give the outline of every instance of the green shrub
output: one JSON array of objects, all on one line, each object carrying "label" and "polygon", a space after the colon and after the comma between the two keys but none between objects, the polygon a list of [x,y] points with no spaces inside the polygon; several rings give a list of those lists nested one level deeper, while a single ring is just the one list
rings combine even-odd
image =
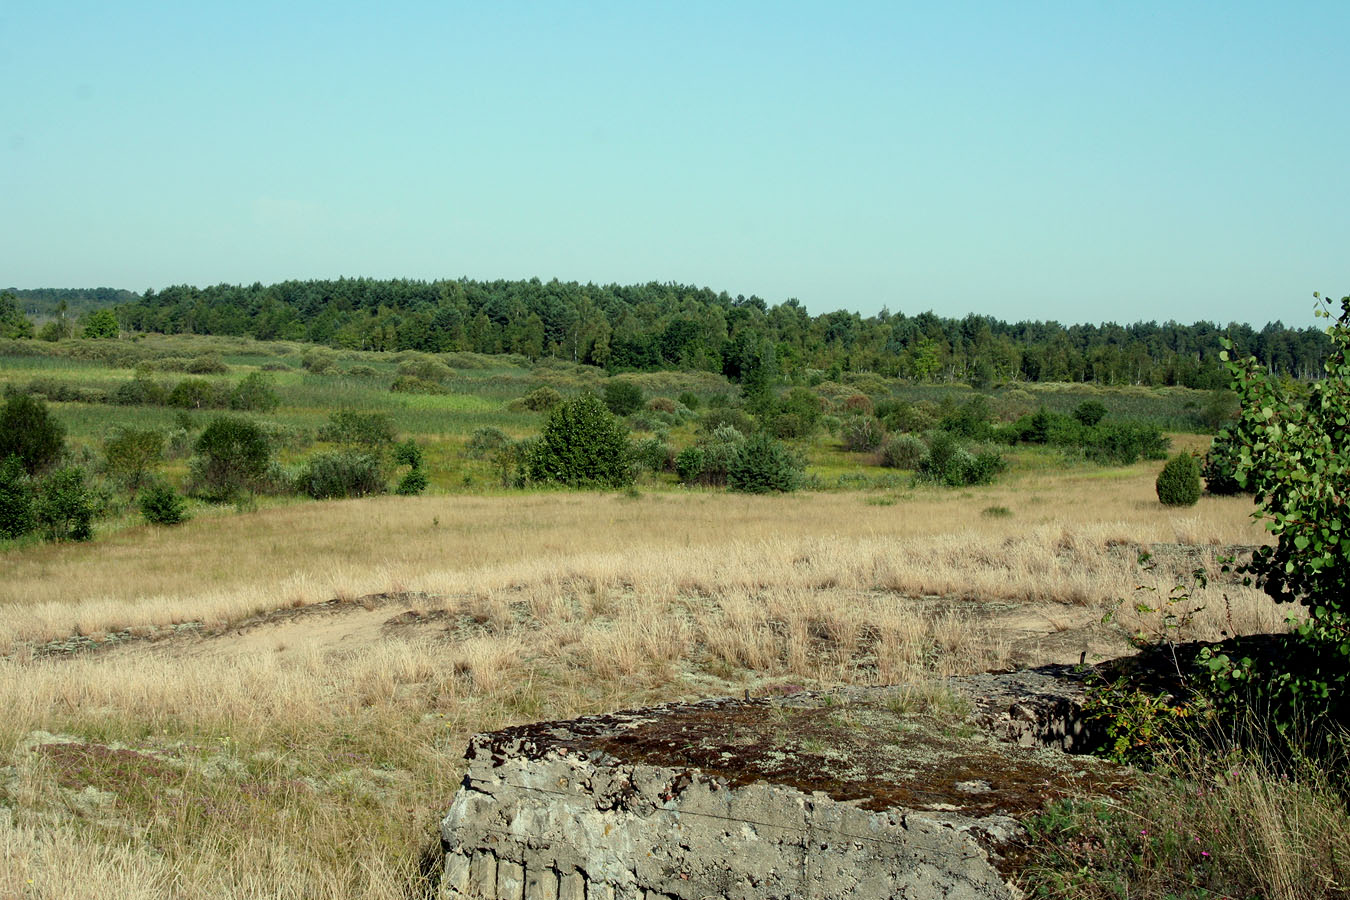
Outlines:
[{"label": "green shrub", "polygon": [[709,408],[702,417],[697,430],[701,435],[710,435],[724,427],[731,427],[743,436],[755,430],[754,422],[748,415],[739,409],[727,406]]},{"label": "green shrub", "polygon": [[316,375],[332,374],[336,369],[336,360],[335,355],[328,351],[320,348],[312,348],[304,353],[301,360],[302,367],[310,373]]},{"label": "green shrub", "polygon": [[513,404],[518,404],[521,409],[537,412],[548,412],[564,400],[563,395],[557,390],[548,386],[541,386],[528,393]]},{"label": "green shrub", "polygon": [[185,368],[188,373],[201,375],[212,374],[224,374],[228,372],[228,368],[217,354],[209,354],[189,360]]},{"label": "green shrub", "polygon": [[1209,449],[1201,461],[1201,475],[1204,480],[1208,492],[1215,495],[1234,495],[1251,491],[1238,482],[1237,475],[1238,467],[1241,463],[1240,447],[1236,437],[1236,427],[1231,424],[1223,426],[1212,441]]},{"label": "green shrub", "polygon": [[146,475],[161,461],[164,447],[164,436],[159,430],[151,429],[120,428],[104,441],[104,450],[107,473],[122,481],[135,495]]},{"label": "green shrub", "polygon": [[[367,378],[376,377],[380,374],[374,367],[364,364],[352,365],[347,371],[346,374],[351,377]],[[281,370],[286,370],[286,367],[282,366]],[[268,369],[267,364],[262,368]]]},{"label": "green shrub", "polygon": [[651,412],[658,412],[674,415],[677,411],[678,407],[675,401],[667,397],[661,397],[657,396],[648,400],[646,406],[647,410]]},{"label": "green shrub", "polygon": [[10,393],[0,414],[0,460],[12,454],[20,458],[28,474],[37,474],[51,467],[60,456],[64,447],[64,427],[51,416],[45,403],[39,399],[23,393]]},{"label": "green shrub", "polygon": [[414,470],[422,468],[424,460],[423,452],[414,439],[410,438],[404,442],[396,446],[393,453],[395,463],[399,465],[407,465]]},{"label": "green shrub", "polygon": [[981,395],[976,395],[943,415],[938,425],[939,428],[967,439],[987,439],[991,429],[992,412],[987,399]]},{"label": "green shrub", "polygon": [[17,538],[33,530],[36,525],[32,484],[21,459],[16,454],[9,454],[0,466],[0,537]]},{"label": "green shrub", "polygon": [[229,405],[231,409],[247,411],[272,412],[279,406],[279,399],[272,387],[271,378],[259,372],[253,372],[242,378],[230,394]]},{"label": "green shrub", "polygon": [[800,486],[805,466],[804,461],[787,447],[767,434],[759,433],[748,439],[728,468],[727,483],[729,488],[736,491],[749,493],[792,492]]},{"label": "green shrub", "polygon": [[390,386],[390,392],[435,395],[440,395],[448,393],[447,389],[437,382],[407,375],[399,375],[392,382]]},{"label": "green shrub", "polygon": [[402,476],[395,489],[395,494],[406,496],[419,495],[425,491],[429,483],[428,475],[421,468],[413,468]]},{"label": "green shrub", "polygon": [[138,371],[134,378],[119,385],[111,394],[111,402],[121,405],[168,405],[169,390],[163,385],[155,381],[145,374]]},{"label": "green shrub", "polygon": [[885,437],[885,432],[879,421],[870,415],[855,415],[845,421],[842,430],[842,438],[845,449],[854,452],[870,452],[878,449]]},{"label": "green shrub", "polygon": [[662,440],[658,437],[651,437],[634,443],[632,449],[634,464],[638,466],[639,470],[657,473],[665,471],[672,466],[673,461],[671,448]]},{"label": "green shrub", "polygon": [[411,377],[425,381],[440,382],[453,376],[453,371],[438,359],[420,355],[405,359],[399,363],[397,370],[398,375]]},{"label": "green shrub", "polygon": [[625,379],[611,379],[606,382],[603,391],[604,404],[612,413],[618,416],[627,416],[633,414],[643,407],[644,397],[641,387],[635,382]]},{"label": "green shrub", "polygon": [[269,444],[263,429],[249,420],[230,416],[220,416],[210,422],[199,437],[195,445],[196,455],[189,465],[195,490],[208,499],[222,502],[231,499],[240,491],[252,489],[262,480],[268,471],[271,453]]},{"label": "green shrub", "polygon": [[684,391],[679,394],[676,399],[688,410],[695,411],[700,407],[700,400],[698,396],[692,392],[688,391]]},{"label": "green shrub", "polygon": [[696,483],[704,471],[706,463],[706,455],[704,449],[698,446],[691,446],[683,449],[676,456],[674,464],[677,475],[682,483],[689,484]]},{"label": "green shrub", "polygon": [[1108,411],[1105,405],[1095,400],[1086,400],[1079,404],[1073,412],[1073,417],[1085,427],[1090,428],[1097,425],[1107,415]]},{"label": "green shrub", "polygon": [[358,497],[385,492],[385,483],[378,458],[372,454],[346,451],[317,454],[309,460],[300,477],[300,485],[304,493],[316,499],[324,499],[344,497]]},{"label": "green shrub", "polygon": [[86,541],[92,539],[92,521],[95,510],[94,500],[85,484],[84,470],[72,466],[54,471],[44,479],[39,489],[35,510],[36,521],[50,540],[61,541],[67,540]]},{"label": "green shrub", "polygon": [[170,406],[186,409],[199,409],[222,408],[228,405],[229,396],[227,386],[217,385],[206,379],[198,378],[188,378],[179,382],[168,395],[167,402]]},{"label": "green shrub", "polygon": [[1192,454],[1183,452],[1172,457],[1165,465],[1156,480],[1155,487],[1157,495],[1161,503],[1166,506],[1191,506],[1196,504],[1201,494],[1199,465]]},{"label": "green shrub", "polygon": [[500,429],[488,426],[475,429],[464,448],[464,454],[471,458],[482,458],[489,455],[494,451],[510,443],[510,438]]},{"label": "green shrub", "polygon": [[342,410],[330,414],[328,423],[320,427],[318,434],[319,440],[354,447],[371,454],[381,454],[385,448],[394,443],[396,435],[393,422],[389,415],[384,413],[363,413],[350,410]]},{"label": "green shrub", "polygon": [[880,462],[883,467],[910,470],[918,469],[928,448],[919,437],[911,434],[889,435],[883,442],[880,453]]},{"label": "green shrub", "polygon": [[151,524],[169,526],[178,524],[187,520],[184,501],[171,487],[165,484],[152,484],[140,495],[138,503],[141,512],[146,521]]},{"label": "green shrub", "polygon": [[702,436],[696,445],[681,452],[676,458],[676,470],[682,482],[689,484],[700,484],[719,487],[727,485],[730,468],[739,457],[746,440],[741,432],[730,426],[722,426],[711,434]]},{"label": "green shrub", "polygon": [[551,411],[537,442],[530,449],[523,468],[528,479],[537,482],[551,482],[574,486],[598,486],[621,487],[631,483],[630,450],[627,430],[599,398],[586,394],[560,404]]}]

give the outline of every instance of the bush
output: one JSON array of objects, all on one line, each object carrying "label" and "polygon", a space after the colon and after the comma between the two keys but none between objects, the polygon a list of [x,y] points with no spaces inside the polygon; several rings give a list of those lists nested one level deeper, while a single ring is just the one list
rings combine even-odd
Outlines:
[{"label": "bush", "polygon": [[107,472],[127,485],[132,494],[136,493],[145,477],[162,458],[165,437],[158,430],[148,429],[121,428],[105,441],[104,448]]},{"label": "bush", "polygon": [[328,423],[320,427],[318,434],[319,440],[358,448],[367,453],[378,454],[395,441],[395,431],[392,419],[385,413],[364,413],[348,410],[341,410],[330,415]]},{"label": "bush", "polygon": [[95,509],[93,499],[85,484],[83,471],[76,467],[68,467],[53,472],[41,484],[35,508],[36,521],[49,539],[59,541],[69,540],[86,541],[92,539],[92,521]]},{"label": "bush", "polygon": [[194,358],[188,361],[186,368],[187,373],[202,375],[209,374],[224,374],[228,372],[228,368],[217,354],[209,354],[204,356]]},{"label": "bush", "polygon": [[453,372],[450,368],[440,361],[431,357],[417,356],[405,360],[399,363],[397,370],[398,375],[411,377],[425,381],[440,382],[452,376]]},{"label": "bush", "polygon": [[401,465],[407,465],[413,469],[419,469],[423,467],[424,458],[422,450],[413,439],[409,439],[395,447],[393,455],[395,463]]},{"label": "bush", "polygon": [[279,406],[279,399],[272,387],[271,378],[259,372],[253,372],[242,378],[230,394],[229,405],[231,409],[247,411],[272,412]]},{"label": "bush", "polygon": [[1201,475],[1204,480],[1208,492],[1215,495],[1234,495],[1251,491],[1237,481],[1237,470],[1241,462],[1240,448],[1235,437],[1235,426],[1229,424],[1221,428],[1201,462]]},{"label": "bush", "polygon": [[504,432],[497,428],[488,426],[475,429],[464,448],[464,454],[471,458],[481,458],[510,443],[510,439]]},{"label": "bush", "polygon": [[586,394],[560,404],[552,410],[536,443],[530,447],[524,463],[525,476],[532,481],[561,483],[573,487],[598,485],[621,487],[631,484],[630,451],[627,429],[598,397]]},{"label": "bush", "polygon": [[700,405],[700,400],[697,395],[689,391],[684,391],[679,394],[676,399],[686,408],[691,411],[696,411]]},{"label": "bush", "polygon": [[682,450],[676,455],[674,464],[677,475],[682,483],[691,484],[697,482],[704,471],[706,463],[706,455],[704,449],[698,446],[691,446]]},{"label": "bush", "polygon": [[448,390],[437,382],[406,375],[400,375],[393,380],[390,386],[390,391],[397,393],[408,393],[434,395],[447,394]]},{"label": "bush", "polygon": [[222,408],[228,405],[228,389],[223,385],[217,386],[208,380],[200,378],[187,378],[178,383],[170,392],[166,400],[169,405],[185,409],[197,409]]},{"label": "bush", "polygon": [[700,484],[719,487],[727,485],[730,468],[739,457],[745,442],[744,436],[733,427],[723,426],[710,435],[705,435],[696,445],[681,452],[675,459],[676,470],[682,482],[689,484]]},{"label": "bush", "polygon": [[164,484],[151,484],[139,497],[139,507],[146,521],[151,524],[169,526],[178,524],[187,520],[184,501],[172,488]]},{"label": "bush", "polygon": [[926,446],[920,438],[911,434],[889,435],[882,444],[880,462],[882,467],[913,470],[919,467],[927,450]]},{"label": "bush", "polygon": [[851,417],[845,421],[842,430],[842,437],[844,446],[847,450],[855,452],[869,452],[878,449],[885,437],[885,432],[878,420],[871,416],[859,416]]},{"label": "bush", "polygon": [[222,416],[212,420],[203,431],[195,445],[196,454],[190,466],[195,489],[209,500],[228,501],[240,491],[253,488],[267,473],[270,461],[270,449],[264,430],[250,420],[228,416]]},{"label": "bush", "polygon": [[133,379],[118,386],[112,393],[111,402],[121,405],[164,405],[168,404],[169,390],[146,375],[138,372]]},{"label": "bush", "polygon": [[1158,476],[1155,485],[1157,495],[1161,503],[1166,506],[1191,506],[1196,504],[1201,494],[1199,465],[1192,454],[1183,452],[1176,455],[1167,462]]},{"label": "bush", "polygon": [[[358,377],[363,378],[378,377],[379,373],[374,367],[363,364],[359,364],[350,367],[345,374],[351,377]],[[269,366],[275,364],[268,364],[263,367],[266,371]],[[282,366],[281,370],[286,370],[286,367]]]},{"label": "bush", "polygon": [[301,360],[302,367],[311,374],[320,375],[330,374],[336,370],[336,360],[333,353],[319,348],[312,348],[304,353]]},{"label": "bush", "polygon": [[385,484],[378,458],[371,454],[347,451],[320,453],[311,458],[300,476],[300,488],[307,494],[316,499],[325,499],[343,497],[358,497],[385,492]]},{"label": "bush", "polygon": [[0,414],[0,460],[12,455],[18,456],[28,474],[37,474],[51,467],[58,459],[64,447],[64,428],[51,415],[45,403],[41,400],[26,394],[10,393]]},{"label": "bush", "polygon": [[1085,427],[1090,428],[1099,424],[1109,411],[1100,401],[1088,400],[1078,404],[1073,413],[1073,417]]},{"label": "bush", "polygon": [[755,430],[754,422],[747,414],[736,408],[723,406],[709,409],[704,414],[698,426],[699,433],[705,435],[713,434],[723,427],[731,427],[743,436]]},{"label": "bush", "polygon": [[953,409],[942,417],[938,427],[964,438],[971,439],[988,439],[991,429],[992,413],[987,399],[980,394]]},{"label": "bush", "polygon": [[395,489],[396,494],[404,496],[418,495],[424,492],[429,483],[428,475],[421,468],[415,468],[410,470],[401,477]]},{"label": "bush", "polygon": [[564,400],[563,395],[554,388],[547,386],[541,386],[528,393],[516,402],[521,409],[537,412],[548,412]]},{"label": "bush", "polygon": [[633,462],[640,470],[655,473],[666,471],[672,464],[672,454],[671,449],[664,441],[657,437],[651,437],[635,443],[632,448]]},{"label": "bush", "polygon": [[0,465],[0,537],[17,538],[33,530],[36,524],[33,491],[30,479],[20,458],[11,453]]},{"label": "bush", "polygon": [[1142,458],[1153,460],[1164,459],[1170,442],[1156,427],[1142,423],[1132,422],[1113,422],[1100,424],[1083,432],[1081,439],[1087,458],[1102,464],[1129,465]]},{"label": "bush", "polygon": [[804,469],[804,461],[783,444],[766,434],[760,433],[748,439],[728,468],[727,483],[730,489],[740,492],[754,493],[791,492],[800,486]]},{"label": "bush", "polygon": [[629,380],[623,379],[610,379],[604,386],[603,393],[605,406],[614,414],[620,416],[627,416],[633,414],[643,407],[644,401],[643,391],[639,385]]}]

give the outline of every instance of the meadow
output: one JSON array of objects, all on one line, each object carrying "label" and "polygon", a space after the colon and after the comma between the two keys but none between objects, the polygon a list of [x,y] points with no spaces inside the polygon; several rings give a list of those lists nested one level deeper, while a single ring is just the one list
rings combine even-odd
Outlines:
[{"label": "meadow", "polygon": [[[400,898],[430,896],[438,821],[458,785],[466,737],[480,730],[664,701],[843,684],[929,683],[936,676],[1053,662],[1097,661],[1131,651],[1130,634],[1160,625],[1128,602],[1140,584],[1166,591],[1197,564],[1266,539],[1246,497],[1204,497],[1194,508],[1166,509],[1153,496],[1157,461],[1104,469],[1046,448],[1014,448],[1011,469],[993,485],[952,489],[911,482],[820,434],[808,449],[809,465],[829,489],[759,497],[683,487],[654,474],[628,492],[503,489],[486,463],[462,455],[473,429],[490,426],[520,437],[539,427],[540,414],[511,409],[511,401],[541,384],[578,392],[598,383],[598,372],[491,358],[461,358],[442,395],[389,392],[399,361],[370,353],[341,356],[330,375],[305,371],[301,345],[149,337],[136,345],[139,360],[4,355],[3,382],[24,385],[39,377],[105,392],[134,377],[136,361],[215,354],[232,370],[223,379],[271,366],[281,404],[267,419],[299,436],[285,452],[299,455],[335,407],[387,412],[401,432],[425,443],[434,485],[428,494],[325,501],[267,498],[245,506],[195,504],[191,521],[172,528],[151,527],[129,513],[100,522],[92,543],[11,542],[0,556],[0,895],[29,898]],[[1286,611],[1237,581],[1216,580],[1194,596],[1204,608],[1186,628],[1192,639],[1281,630]],[[109,428],[132,420],[170,429],[207,412],[52,401],[72,445],[94,454]],[[731,390],[712,375],[642,375],[647,393]],[[1297,828],[1245,853],[1299,857]],[[1181,416],[1204,395],[1154,397],[1161,414]],[[1202,449],[1205,435],[1176,433],[1173,446]],[[1332,840],[1347,840],[1343,811],[1331,810]],[[1163,565],[1141,571],[1138,550],[1153,549]],[[688,422],[669,429],[675,442],[692,437]]]}]

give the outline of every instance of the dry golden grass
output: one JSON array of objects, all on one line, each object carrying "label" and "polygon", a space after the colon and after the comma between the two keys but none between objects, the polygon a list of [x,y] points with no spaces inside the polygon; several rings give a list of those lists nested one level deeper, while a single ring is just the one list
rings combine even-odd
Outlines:
[{"label": "dry golden grass", "polygon": [[[878,683],[1004,665],[1031,632],[1072,637],[1139,581],[1131,543],[1251,544],[1263,538],[1245,502],[1206,498],[1192,511],[1165,511],[1152,495],[1152,466],[1118,472],[1038,474],[978,492],[915,491],[890,506],[868,505],[858,493],[759,498],[707,493],[644,495],[536,494],[483,498],[390,498],[293,506],[197,521],[173,530],[129,529],[90,545],[32,547],[0,559],[0,641],[11,651],[0,667],[0,891],[27,897],[407,897],[418,881],[418,857],[455,789],[466,735],[512,722],[781,684]],[[70,659],[34,655],[33,646],[60,637],[187,621],[223,626],[271,609],[293,612],[215,635],[133,643]],[[1212,589],[1215,610],[1225,590],[1242,631],[1270,627],[1280,616],[1253,592],[1231,585]],[[293,611],[309,603],[397,593],[398,600]],[[1228,626],[1226,617],[1206,611],[1196,628],[1202,637]],[[1014,511],[1007,519],[980,515],[995,504]],[[1158,571],[1154,582],[1166,591],[1173,573]]]}]

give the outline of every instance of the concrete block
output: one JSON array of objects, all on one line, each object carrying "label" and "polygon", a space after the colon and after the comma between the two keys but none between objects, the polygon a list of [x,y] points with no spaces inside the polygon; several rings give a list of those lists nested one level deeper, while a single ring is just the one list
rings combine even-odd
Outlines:
[{"label": "concrete block", "polygon": [[508,859],[500,859],[497,868],[497,889],[496,900],[524,900],[525,880],[525,871],[521,863]]},{"label": "concrete block", "polygon": [[470,868],[471,862],[469,856],[457,850],[452,850],[446,854],[444,869],[441,882],[441,896],[446,900],[463,897],[467,894],[469,887]]},{"label": "concrete block", "polygon": [[525,900],[559,900],[559,877],[552,869],[544,867],[530,867],[526,869],[525,892]]},{"label": "concrete block", "polygon": [[469,881],[468,896],[485,900],[496,900],[497,894],[497,860],[494,854],[479,850],[471,859]]}]

